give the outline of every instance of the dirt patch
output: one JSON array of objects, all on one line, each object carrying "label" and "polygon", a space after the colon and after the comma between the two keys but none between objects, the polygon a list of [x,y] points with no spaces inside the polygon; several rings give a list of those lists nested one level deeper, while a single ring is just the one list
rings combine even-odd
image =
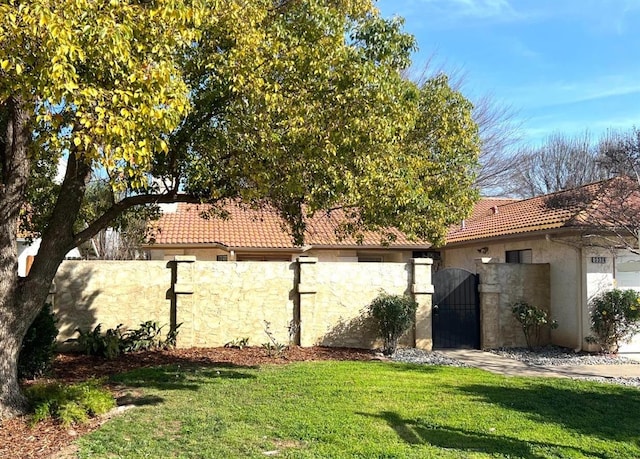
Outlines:
[{"label": "dirt patch", "polygon": [[[284,364],[303,361],[336,360],[369,360],[380,359],[379,355],[372,351],[355,349],[316,347],[307,348],[293,347],[287,350],[279,357],[270,357],[263,348],[248,347],[243,349],[223,348],[196,348],[165,351],[146,352],[124,355],[117,359],[110,360],[75,354],[61,354],[56,357],[51,377],[43,381],[58,381],[68,383],[82,381],[95,377],[106,377],[138,368],[172,364],[205,366],[223,363],[249,367],[271,364]],[[129,388],[113,386],[112,389],[121,407],[102,417],[91,420],[87,423],[66,428],[52,421],[42,422],[30,428],[28,418],[22,417],[0,422],[0,457],[25,458],[74,458],[76,449],[72,443],[80,436],[95,430],[112,417],[123,411],[122,407],[127,405],[140,394]],[[25,381],[26,386],[35,381]],[[286,448],[294,445],[282,445]]]}]

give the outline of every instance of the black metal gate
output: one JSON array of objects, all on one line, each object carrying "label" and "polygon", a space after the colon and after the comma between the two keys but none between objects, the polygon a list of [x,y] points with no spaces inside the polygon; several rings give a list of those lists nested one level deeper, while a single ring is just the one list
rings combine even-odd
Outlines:
[{"label": "black metal gate", "polygon": [[480,348],[480,324],[478,282],[478,276],[466,270],[455,268],[448,268],[434,272],[432,281],[434,286],[432,317],[433,347],[437,349],[448,348]]}]

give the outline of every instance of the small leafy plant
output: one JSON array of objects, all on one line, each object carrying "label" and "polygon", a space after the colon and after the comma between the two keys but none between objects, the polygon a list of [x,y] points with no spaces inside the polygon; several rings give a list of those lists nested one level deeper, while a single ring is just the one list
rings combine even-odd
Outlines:
[{"label": "small leafy plant", "polygon": [[586,338],[587,342],[599,344],[604,352],[615,353],[619,350],[619,344],[627,340],[640,331],[640,295],[634,290],[613,289],[594,297],[591,301],[591,309],[590,314],[592,329],[595,335]]},{"label": "small leafy plant", "polygon": [[52,310],[51,305],[47,303],[34,320],[23,339],[18,361],[18,373],[20,378],[26,378],[30,379],[42,376],[48,372],[54,357],[55,345],[55,341],[58,334],[57,322]]},{"label": "small leafy plant", "polygon": [[111,360],[121,354],[121,344],[123,337],[122,324],[120,324],[114,329],[108,329],[103,335],[102,330],[102,325],[98,324],[93,330],[83,330],[79,328],[75,330],[79,334],[78,338],[73,338],[66,341],[71,342],[77,342],[84,354],[105,357]]},{"label": "small leafy plant", "polygon": [[107,330],[103,334],[99,323],[93,330],[84,331],[78,328],[79,337],[67,341],[71,342],[77,342],[85,354],[105,357],[109,359],[113,359],[121,354],[147,350],[159,350],[175,347],[180,324],[163,339],[161,333],[164,326],[160,327],[156,322],[148,321],[141,324],[137,329],[126,331],[122,329],[123,325],[119,324],[116,328]]},{"label": "small leafy plant", "polygon": [[559,326],[556,321],[550,321],[547,312],[540,308],[523,301],[519,301],[512,305],[512,313],[515,318],[521,325],[525,338],[528,349],[532,350],[536,346],[540,344],[540,334],[543,326],[548,325],[553,329]]},{"label": "small leafy plant", "polygon": [[415,320],[415,314],[418,306],[414,299],[409,296],[393,295],[382,293],[369,305],[369,313],[375,322],[380,336],[383,338],[383,351],[384,355],[391,355],[396,351],[399,338],[404,333],[412,326]]},{"label": "small leafy plant", "polygon": [[285,344],[278,342],[270,329],[271,322],[264,320],[264,330],[269,339],[269,342],[263,343],[262,348],[266,350],[269,357],[281,357],[286,350],[287,350],[289,346]]},{"label": "small leafy plant", "polygon": [[159,326],[155,321],[147,321],[139,325],[139,328],[130,331],[123,335],[122,340],[122,351],[125,353],[162,348],[163,341],[161,335],[161,333],[163,326]]},{"label": "small leafy plant", "polygon": [[224,347],[227,348],[243,349],[243,348],[248,346],[249,340],[248,336],[243,338],[237,338],[231,341],[224,344]]},{"label": "small leafy plant", "polygon": [[102,387],[102,381],[93,379],[88,381],[71,385],[64,385],[60,383],[46,384],[36,384],[26,389],[25,393],[33,409],[32,424],[51,418],[56,419],[66,426],[76,423],[84,423],[91,417],[106,413],[116,405],[114,398],[108,390]]}]

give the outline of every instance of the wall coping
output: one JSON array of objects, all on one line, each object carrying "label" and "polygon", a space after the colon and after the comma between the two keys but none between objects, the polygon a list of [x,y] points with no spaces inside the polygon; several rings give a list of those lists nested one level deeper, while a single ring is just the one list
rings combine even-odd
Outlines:
[{"label": "wall coping", "polygon": [[432,265],[433,263],[433,259],[429,258],[411,258],[411,262],[415,265]]},{"label": "wall coping", "polygon": [[434,286],[430,284],[412,284],[411,291],[415,294],[433,294],[434,292]]},{"label": "wall coping", "polygon": [[191,263],[196,262],[196,256],[192,255],[175,255],[172,261],[180,263],[180,262],[185,263]]},{"label": "wall coping", "polygon": [[176,294],[192,294],[194,293],[194,289],[193,284],[189,283],[175,283],[173,286],[173,293]]},{"label": "wall coping", "polygon": [[299,283],[297,287],[297,292],[301,294],[308,294],[317,293],[317,287],[314,285],[309,284]]},{"label": "wall coping", "polygon": [[299,257],[295,260],[299,263],[311,264],[318,263],[318,258],[316,257]]}]

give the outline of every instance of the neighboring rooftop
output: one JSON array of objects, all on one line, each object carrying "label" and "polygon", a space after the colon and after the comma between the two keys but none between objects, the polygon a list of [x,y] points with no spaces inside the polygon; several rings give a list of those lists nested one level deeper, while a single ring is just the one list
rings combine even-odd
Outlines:
[{"label": "neighboring rooftop", "polygon": [[505,200],[501,203],[493,198],[483,199],[477,204],[471,217],[462,224],[451,229],[447,237],[447,243],[453,243],[561,228],[589,228],[606,226],[607,222],[616,221],[612,213],[621,211],[621,206],[629,205],[629,198],[634,198],[637,194],[637,183],[621,177],[597,182],[580,187],[523,200]]},{"label": "neighboring rooftop", "polygon": [[[636,203],[640,202],[640,193],[636,182],[627,178],[620,177],[594,183],[573,189],[522,200],[507,198],[482,198],[476,205],[470,217],[449,231],[447,238],[447,244],[490,238],[566,228],[575,230],[605,226],[608,222],[619,222],[620,215],[612,217],[613,212],[624,214],[631,200]],[[228,220],[217,217],[207,219],[202,217],[209,206],[181,203],[165,206],[163,214],[157,223],[158,230],[155,235],[155,245],[188,245],[217,244],[231,248],[247,248],[296,249],[286,223],[274,209],[253,209],[230,202],[223,207],[229,216]],[[307,220],[307,229],[305,235],[305,246],[320,247],[353,248],[382,247],[416,249],[430,247],[429,242],[422,240],[411,240],[395,228],[389,230],[397,239],[384,246],[380,233],[364,232],[361,243],[353,236],[342,238],[338,237],[340,225],[346,221],[345,215],[339,210],[330,213],[319,213]]]},{"label": "neighboring rooftop", "polygon": [[[232,248],[276,248],[280,249],[297,248],[288,231],[285,222],[274,209],[252,209],[229,202],[224,208],[229,215],[229,219],[215,218],[203,218],[202,214],[209,208],[205,205],[179,203],[166,209],[156,225],[158,229],[155,235],[155,245],[178,245],[219,244]],[[307,220],[307,230],[305,236],[305,245],[317,247],[382,247],[382,238],[380,234],[372,232],[364,232],[361,244],[352,236],[341,239],[337,236],[338,226],[346,220],[340,211],[333,211],[329,214],[319,213]],[[431,245],[424,241],[411,241],[402,232],[391,228],[388,232],[395,234],[396,240],[390,243],[385,247],[400,248],[425,248]]]}]

